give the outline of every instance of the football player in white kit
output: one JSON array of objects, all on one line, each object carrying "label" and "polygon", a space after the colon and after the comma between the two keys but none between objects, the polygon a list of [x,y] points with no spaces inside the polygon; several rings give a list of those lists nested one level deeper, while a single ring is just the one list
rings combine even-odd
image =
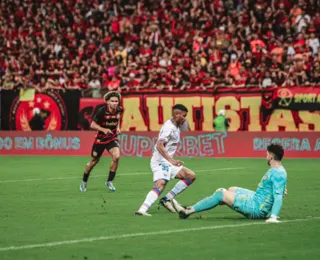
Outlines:
[{"label": "football player in white kit", "polygon": [[172,205],[172,201],[174,197],[183,191],[195,181],[196,177],[194,172],[189,169],[184,167],[182,161],[173,159],[175,153],[180,140],[180,131],[179,127],[183,124],[187,117],[188,110],[183,104],[176,104],[172,109],[172,118],[164,123],[160,131],[156,145],[152,156],[150,165],[153,173],[153,177],[154,185],[151,191],[147,195],[145,200],[135,215],[148,216],[152,216],[147,211],[152,204],[156,201],[166,186],[170,179],[180,179],[180,181],[173,187],[171,191],[160,200],[160,204],[162,205],[171,212],[176,212]]}]

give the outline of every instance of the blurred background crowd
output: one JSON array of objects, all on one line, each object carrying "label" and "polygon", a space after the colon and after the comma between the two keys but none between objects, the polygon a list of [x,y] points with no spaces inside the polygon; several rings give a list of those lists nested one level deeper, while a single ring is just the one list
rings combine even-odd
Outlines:
[{"label": "blurred background crowd", "polygon": [[1,89],[35,88],[38,92],[50,89],[82,89],[83,96],[100,97],[109,90],[117,90],[123,92],[145,92],[156,91],[179,92],[196,91],[213,92],[223,88],[267,88],[299,86],[320,86],[320,1],[314,0],[123,0],[2,0],[0,4],[0,83]]}]

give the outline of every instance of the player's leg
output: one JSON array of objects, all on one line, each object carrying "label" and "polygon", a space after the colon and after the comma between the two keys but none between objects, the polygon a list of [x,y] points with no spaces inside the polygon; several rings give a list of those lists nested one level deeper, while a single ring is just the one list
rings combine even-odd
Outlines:
[{"label": "player's leg", "polygon": [[112,141],[112,142],[108,144],[106,149],[107,149],[110,154],[112,158],[110,166],[110,169],[108,178],[106,182],[106,186],[112,191],[115,191],[116,189],[113,184],[112,181],[114,180],[118,166],[120,157],[120,150],[118,142],[114,141]]},{"label": "player's leg", "polygon": [[180,218],[184,218],[184,219],[190,216],[191,214],[211,209],[222,203],[227,205],[231,208],[233,204],[235,199],[235,193],[231,191],[227,191],[226,189],[222,188],[216,190],[216,192],[212,195],[200,201],[192,206],[185,208],[180,205],[174,199],[173,201],[173,205],[178,212],[179,212]]},{"label": "player's leg", "polygon": [[82,181],[80,185],[80,190],[81,192],[85,192],[86,190],[87,184],[90,174],[92,170],[99,161],[101,156],[102,155],[105,148],[103,145],[95,144],[94,143],[92,149],[91,153],[91,157],[90,161],[86,164],[85,170],[84,172]]},{"label": "player's leg", "polygon": [[151,163],[151,168],[154,175],[153,179],[154,185],[150,192],[147,195],[145,200],[139,209],[135,214],[136,215],[148,216],[152,216],[151,215],[147,213],[148,210],[151,206],[158,198],[162,192],[165,188],[167,183],[169,180],[169,168],[164,165],[157,163]]},{"label": "player's leg", "polygon": [[234,192],[239,188],[235,186],[231,187],[230,186],[227,190],[231,192]]},{"label": "player's leg", "polygon": [[237,194],[241,194],[252,195],[254,194],[254,191],[247,189],[235,186],[231,187],[230,186],[227,190],[231,192],[233,192]]},{"label": "player's leg", "polygon": [[202,200],[190,207],[184,208],[179,203],[174,200],[173,203],[174,206],[179,213],[180,217],[184,219],[190,216],[191,214],[214,208],[215,207],[220,204],[226,204],[232,209],[243,215],[248,218],[253,219],[258,219],[263,217],[263,215],[260,211],[254,200],[253,201],[254,192],[250,190],[242,188],[236,187],[232,187],[227,190],[223,189],[218,189],[213,195]]},{"label": "player's leg", "polygon": [[168,181],[163,179],[159,179],[161,180],[157,180],[154,184],[154,186],[152,189],[147,195],[145,200],[139,209],[135,214],[135,215],[150,216],[152,215],[146,212],[148,211],[148,210],[154,203],[158,198],[164,189]]},{"label": "player's leg", "polygon": [[171,178],[176,178],[181,180],[160,200],[160,204],[170,211],[171,212],[176,212],[176,211],[172,205],[171,201],[180,193],[184,191],[186,189],[196,180],[196,176],[194,172],[191,170],[185,167],[181,167],[171,166],[172,167],[171,172]]},{"label": "player's leg", "polygon": [[237,187],[231,187],[234,192],[235,196],[234,203],[229,207],[232,209],[236,211],[246,217],[250,219],[259,219],[264,218],[264,214],[260,211],[259,207],[253,198],[254,198],[255,192],[251,190],[243,188]]},{"label": "player's leg", "polygon": [[261,211],[260,213],[259,207],[254,200],[252,195],[248,194],[243,194],[240,193],[236,194],[234,202],[230,208],[236,211],[246,217],[250,219],[260,219],[261,217]]}]

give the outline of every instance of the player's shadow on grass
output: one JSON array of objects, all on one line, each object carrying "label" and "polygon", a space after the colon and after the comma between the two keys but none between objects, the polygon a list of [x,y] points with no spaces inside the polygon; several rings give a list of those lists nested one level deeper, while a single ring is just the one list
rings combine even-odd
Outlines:
[{"label": "player's shadow on grass", "polygon": [[232,220],[243,221],[247,221],[249,220],[244,217],[238,216],[231,217],[233,216],[205,216],[199,215],[201,216],[192,216],[187,220],[201,220],[216,221],[214,220],[221,222],[221,220]]},{"label": "player's shadow on grass", "polygon": [[188,219],[184,220],[185,219],[180,219],[178,214],[176,213],[171,213],[164,211],[159,211],[155,212],[151,212],[151,214],[162,216],[169,216],[171,220],[171,218],[172,216],[181,221],[196,221],[203,220],[215,222],[220,222],[220,224],[222,220],[235,220],[240,222],[244,221],[248,221],[248,219],[240,215],[234,215],[236,216],[228,215],[224,214],[226,213],[218,212],[212,215],[204,214],[206,215],[202,214],[191,215]]},{"label": "player's shadow on grass", "polygon": [[216,221],[221,222],[221,220],[229,220],[244,221],[248,221],[248,219],[243,216],[239,215],[233,215],[227,214],[223,212],[216,212],[213,214],[200,214],[192,215],[186,220],[192,220],[196,221],[197,220],[201,220]]}]

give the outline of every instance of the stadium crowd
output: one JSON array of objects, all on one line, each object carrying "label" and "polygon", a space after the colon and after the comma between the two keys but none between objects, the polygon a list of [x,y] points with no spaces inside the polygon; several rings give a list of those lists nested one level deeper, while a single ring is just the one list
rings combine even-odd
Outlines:
[{"label": "stadium crowd", "polygon": [[220,88],[261,87],[259,88],[304,85],[320,85],[320,5],[319,0],[126,0],[2,0],[0,6],[0,89],[36,88],[40,92],[49,88],[60,89],[81,89],[86,96],[99,97],[109,90],[118,90],[122,92],[151,91],[214,91]]}]

